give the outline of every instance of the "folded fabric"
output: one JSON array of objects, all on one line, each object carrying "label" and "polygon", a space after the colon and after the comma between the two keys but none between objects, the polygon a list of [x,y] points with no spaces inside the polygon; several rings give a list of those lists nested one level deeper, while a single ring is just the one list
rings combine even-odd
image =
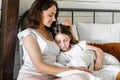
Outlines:
[{"label": "folded fabric", "polygon": [[100,78],[95,76],[88,72],[77,70],[68,70],[70,71],[65,71],[58,74],[55,76],[62,77],[63,77],[75,74],[80,74],[84,75],[87,79],[88,80],[103,80]]}]

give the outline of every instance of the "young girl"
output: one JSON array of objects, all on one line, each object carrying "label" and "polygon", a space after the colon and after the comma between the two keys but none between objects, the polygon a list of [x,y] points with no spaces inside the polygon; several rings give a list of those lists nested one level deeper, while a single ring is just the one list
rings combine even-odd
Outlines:
[{"label": "young girl", "polygon": [[[96,60],[94,64],[93,63],[94,67],[94,71],[96,71],[92,73],[98,77],[102,78],[104,80],[116,80],[116,75],[117,77],[118,72],[120,72],[120,65],[118,69],[118,65],[117,68],[114,66],[109,65],[105,67],[103,67],[103,52],[100,48],[92,46],[87,44],[86,41],[79,41],[75,40],[74,36],[72,34],[69,26],[61,25],[63,24],[57,24],[59,25],[55,25],[57,26],[53,28],[53,30],[52,34],[58,46],[60,47],[61,51],[59,55],[58,56],[57,62],[65,66],[71,67],[75,67],[82,66],[88,68],[89,68],[91,63],[92,63],[93,59],[88,55],[90,53],[87,54],[86,50],[93,50],[96,56],[95,55],[96,59]],[[112,67],[116,68],[113,70],[111,70],[111,66]],[[106,77],[104,76],[107,75]]]},{"label": "young girl", "polygon": [[[69,26],[61,25],[63,24],[59,24],[55,27],[54,28],[52,33],[55,40],[58,46],[60,47],[61,51],[61,52],[58,57],[58,62],[59,62],[64,65],[66,65],[70,67],[74,67],[79,65],[81,64],[76,64],[77,62],[80,63],[79,60],[80,60],[80,56],[85,56],[84,51],[87,49],[94,50],[96,54],[97,57],[95,66],[95,70],[99,70],[102,69],[103,59],[103,51],[99,48],[89,45],[86,44],[86,41],[82,41],[78,42],[74,37],[72,34]],[[76,60],[75,61],[75,62],[72,61]],[[88,67],[87,64],[86,67]],[[86,64],[85,62],[84,65]]]}]

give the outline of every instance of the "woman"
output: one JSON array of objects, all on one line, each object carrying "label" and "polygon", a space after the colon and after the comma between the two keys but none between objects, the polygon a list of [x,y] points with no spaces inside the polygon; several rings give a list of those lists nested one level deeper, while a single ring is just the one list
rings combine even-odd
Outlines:
[{"label": "woman", "polygon": [[57,74],[67,71],[72,70],[83,70],[89,72],[90,72],[88,69],[79,67],[75,68],[71,68],[59,67],[54,64],[55,62],[56,64],[56,57],[58,54],[60,49],[59,48],[54,41],[54,40],[51,34],[50,30],[51,26],[53,26],[56,24],[58,12],[58,8],[57,3],[53,0],[35,0],[30,9],[27,17],[28,19],[28,23],[25,27],[26,29],[18,33],[18,37],[23,48],[23,59],[24,63],[19,72],[17,80],[53,80],[57,78],[57,79],[64,80],[86,80],[86,79],[83,74],[78,74],[68,75],[64,77],[61,77],[60,75],[56,77]]}]

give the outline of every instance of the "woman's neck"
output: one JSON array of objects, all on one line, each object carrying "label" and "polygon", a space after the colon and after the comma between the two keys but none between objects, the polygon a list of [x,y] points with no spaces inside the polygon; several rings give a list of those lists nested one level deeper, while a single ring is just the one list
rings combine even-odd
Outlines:
[{"label": "woman's neck", "polygon": [[50,41],[53,41],[53,38],[49,30],[46,29],[45,26],[40,26],[40,27],[36,29],[43,37]]}]

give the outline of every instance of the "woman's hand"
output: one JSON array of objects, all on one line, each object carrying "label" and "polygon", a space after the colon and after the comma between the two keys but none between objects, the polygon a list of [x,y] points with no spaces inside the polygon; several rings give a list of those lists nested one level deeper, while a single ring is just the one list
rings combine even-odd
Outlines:
[{"label": "woman's hand", "polygon": [[65,18],[62,24],[68,26],[72,27],[72,23],[69,19]]}]

